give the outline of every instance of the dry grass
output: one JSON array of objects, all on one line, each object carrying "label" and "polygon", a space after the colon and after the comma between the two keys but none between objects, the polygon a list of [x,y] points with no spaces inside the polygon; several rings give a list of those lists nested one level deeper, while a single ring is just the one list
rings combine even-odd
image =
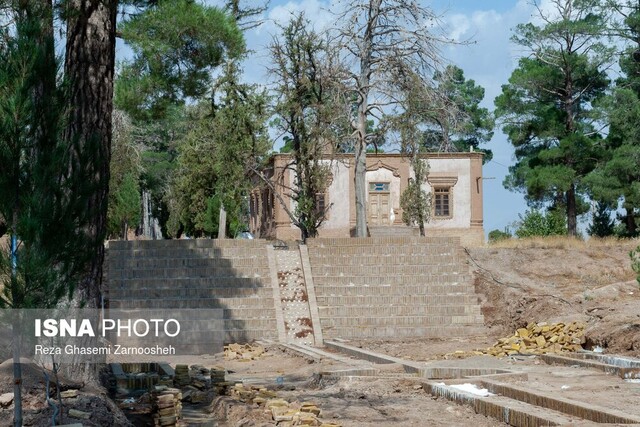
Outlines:
[{"label": "dry grass", "polygon": [[514,238],[503,240],[493,243],[488,243],[491,248],[507,248],[528,249],[532,248],[551,249],[582,249],[611,247],[624,247],[630,250],[640,245],[640,239],[620,239],[612,237],[602,238],[591,238],[586,240],[565,236],[551,236],[547,237]]}]

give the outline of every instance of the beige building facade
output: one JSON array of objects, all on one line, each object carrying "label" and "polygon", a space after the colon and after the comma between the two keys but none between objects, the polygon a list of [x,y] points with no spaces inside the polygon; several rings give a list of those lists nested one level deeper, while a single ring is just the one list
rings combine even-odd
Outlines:
[{"label": "beige building facade", "polygon": [[[431,219],[425,226],[427,236],[458,236],[464,246],[478,246],[483,244],[484,238],[483,221],[482,154],[475,152],[461,153],[430,153],[423,155],[429,164],[430,170],[427,182],[423,183],[423,189],[432,194],[433,209]],[[398,230],[405,226],[402,220],[402,210],[400,206],[400,196],[414,175],[408,158],[398,154],[367,154],[367,217],[369,230],[389,227]],[[269,186],[258,183],[251,195],[250,206],[250,230],[256,237],[286,240],[300,239],[300,231],[292,223],[281,202],[285,202],[292,213],[295,209],[295,202],[287,196],[287,187],[292,187],[295,171],[288,167],[292,158],[286,154],[274,154],[271,166],[265,173],[276,184],[272,190]],[[342,154],[330,160],[324,160],[331,167],[331,180],[325,193],[317,195],[319,204],[329,207],[324,221],[319,230],[319,237],[347,237],[353,234],[356,222],[354,180],[354,155]]]}]

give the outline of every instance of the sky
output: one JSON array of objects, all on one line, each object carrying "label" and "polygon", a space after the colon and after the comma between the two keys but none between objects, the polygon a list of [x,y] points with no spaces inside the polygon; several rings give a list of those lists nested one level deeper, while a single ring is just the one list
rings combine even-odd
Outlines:
[{"label": "sky", "polygon": [[[535,9],[528,0],[423,0],[423,4],[430,7],[441,19],[447,36],[459,41],[470,41],[471,43],[444,46],[442,52],[446,61],[462,68],[467,79],[472,79],[486,90],[483,106],[493,110],[493,100],[501,93],[501,85],[506,83],[523,52],[509,41],[514,27],[518,24],[531,21]],[[519,214],[524,214],[527,208],[523,194],[511,192],[505,189],[502,183],[508,172],[508,167],[515,162],[512,146],[497,126],[493,139],[485,147],[493,150],[494,158],[483,167],[484,201],[484,225],[485,233],[495,229],[503,230],[519,219]],[[285,23],[292,12],[303,11],[312,22],[317,31],[331,26],[335,20],[330,11],[339,7],[340,0],[272,0],[265,15],[266,20],[262,26],[247,33],[247,44],[257,53],[246,68],[246,79],[256,82],[265,82],[266,47],[277,32],[277,22]],[[549,0],[542,0],[543,8]]]},{"label": "sky", "polygon": [[[442,51],[446,63],[454,64],[463,69],[467,79],[472,79],[479,85],[485,88],[483,106],[493,110],[493,100],[501,93],[501,86],[507,82],[519,59],[526,52],[509,42],[512,32],[517,24],[533,21],[535,9],[530,0],[419,0],[440,16],[446,37],[462,42],[443,46]],[[245,79],[249,82],[262,84],[268,81],[266,70],[268,62],[267,47],[278,30],[278,24],[285,24],[293,12],[303,11],[318,32],[335,24],[335,16],[330,12],[338,10],[346,0],[271,0],[262,25],[245,33],[248,47],[253,52],[245,64]],[[510,166],[515,163],[513,148],[497,125],[493,139],[483,147],[493,150],[493,159],[484,166],[484,226],[485,234],[495,229],[503,230],[509,226],[513,232],[513,224],[527,209],[523,194],[507,191],[502,184]],[[127,57],[127,47],[118,45],[118,57]],[[548,8],[552,0],[537,0],[542,9]],[[224,4],[224,0],[203,0],[209,4],[219,6]],[[245,0],[240,4],[255,4],[250,0]]]}]

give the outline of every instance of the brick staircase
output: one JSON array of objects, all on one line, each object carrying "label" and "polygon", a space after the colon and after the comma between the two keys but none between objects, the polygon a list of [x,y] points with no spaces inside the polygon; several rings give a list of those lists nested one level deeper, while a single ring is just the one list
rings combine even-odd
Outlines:
[{"label": "brick staircase", "polygon": [[369,231],[369,235],[372,237],[396,237],[419,236],[419,229],[416,227],[411,227],[403,225],[383,226],[370,226],[368,227]]},{"label": "brick staircase", "polygon": [[[119,309],[162,309],[173,313],[177,309],[211,309],[221,311],[218,321],[211,324],[211,328],[218,329],[218,335],[225,342],[245,342],[257,339],[277,339],[276,320],[270,271],[265,240],[222,240],[196,239],[198,240],[115,241],[109,242],[106,267],[107,296],[110,308]],[[215,343],[219,348],[222,343]]]},{"label": "brick staircase", "polygon": [[361,239],[354,238],[310,239],[307,243],[322,331],[325,338],[366,338],[471,336],[483,333],[483,317],[458,238],[390,236]]}]

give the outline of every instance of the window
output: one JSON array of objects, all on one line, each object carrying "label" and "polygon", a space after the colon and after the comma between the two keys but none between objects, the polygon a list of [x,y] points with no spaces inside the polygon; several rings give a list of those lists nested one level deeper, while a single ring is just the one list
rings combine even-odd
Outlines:
[{"label": "window", "polygon": [[323,216],[323,219],[327,219],[328,216],[326,211],[325,210],[327,206],[326,203],[326,193],[316,193],[315,198],[315,212],[318,217]]},{"label": "window", "polygon": [[434,214],[435,218],[439,218],[443,219],[452,217],[451,200],[451,187],[440,187],[438,188],[434,188]]},{"label": "window", "polygon": [[389,192],[389,185],[391,185],[387,182],[370,182],[369,185],[369,191],[372,192]]}]

